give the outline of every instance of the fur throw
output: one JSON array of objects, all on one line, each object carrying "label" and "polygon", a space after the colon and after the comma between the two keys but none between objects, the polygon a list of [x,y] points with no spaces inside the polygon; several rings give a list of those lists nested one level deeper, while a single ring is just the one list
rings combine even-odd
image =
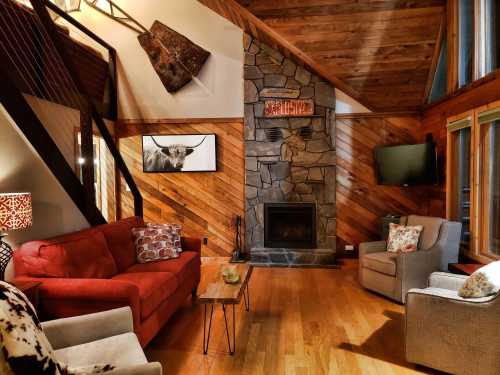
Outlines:
[{"label": "fur throw", "polygon": [[84,369],[72,370],[57,361],[52,347],[43,331],[35,311],[27,297],[12,285],[0,281],[0,375],[82,375],[102,373],[113,370],[115,366],[107,365],[95,365]]}]

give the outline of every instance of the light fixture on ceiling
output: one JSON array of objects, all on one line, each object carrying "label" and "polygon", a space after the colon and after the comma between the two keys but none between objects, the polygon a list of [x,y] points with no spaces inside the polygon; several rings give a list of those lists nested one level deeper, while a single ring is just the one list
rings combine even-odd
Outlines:
[{"label": "light fixture on ceiling", "polygon": [[81,4],[81,0],[50,0],[50,1],[63,10],[68,13],[70,12],[79,11],[80,9]]}]

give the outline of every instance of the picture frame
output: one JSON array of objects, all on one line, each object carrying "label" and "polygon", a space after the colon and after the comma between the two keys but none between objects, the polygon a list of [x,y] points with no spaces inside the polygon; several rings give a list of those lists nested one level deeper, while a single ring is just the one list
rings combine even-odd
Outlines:
[{"label": "picture frame", "polygon": [[213,132],[208,134],[150,134],[142,136],[143,172],[148,173],[211,172],[217,172],[217,137]]}]

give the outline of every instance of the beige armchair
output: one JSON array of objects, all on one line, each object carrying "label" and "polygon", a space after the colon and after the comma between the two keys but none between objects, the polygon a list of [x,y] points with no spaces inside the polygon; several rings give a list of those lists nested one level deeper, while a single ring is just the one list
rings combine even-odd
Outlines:
[{"label": "beige armchair", "polygon": [[111,375],[162,375],[162,366],[158,363],[148,363],[143,351],[133,330],[133,322],[132,313],[129,307],[112,310],[80,316],[50,321],[41,323],[43,330],[55,351],[56,359],[72,368],[82,367],[97,364],[108,364],[115,365],[117,369],[105,373]]},{"label": "beige armchair", "polygon": [[433,368],[442,371],[459,375],[498,375],[500,370],[500,324],[498,320],[500,315],[500,295],[495,295],[481,298],[469,299],[464,299],[458,296],[457,291],[464,283],[466,276],[443,273],[432,273],[429,279],[429,287],[425,289],[413,289],[408,292],[406,308],[406,358],[410,362]]},{"label": "beige armchair", "polygon": [[447,271],[449,263],[456,263],[458,258],[461,228],[461,224],[457,222],[451,222],[441,218],[412,215],[401,218],[400,223],[406,225],[423,225],[424,229],[421,234],[417,251],[398,255],[386,251],[386,241],[361,243],[359,247],[359,280],[362,286],[370,290],[377,292],[401,303],[405,303],[406,292],[413,288],[422,288],[426,287],[429,275],[436,271]]}]

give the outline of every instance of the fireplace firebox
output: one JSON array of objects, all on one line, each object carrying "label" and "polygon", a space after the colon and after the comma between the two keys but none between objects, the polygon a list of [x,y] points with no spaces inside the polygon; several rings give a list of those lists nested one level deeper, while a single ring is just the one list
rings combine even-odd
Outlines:
[{"label": "fireplace firebox", "polygon": [[309,249],[316,248],[316,208],[315,204],[303,203],[268,203],[264,205],[264,243],[266,247],[273,248],[300,248]]}]

